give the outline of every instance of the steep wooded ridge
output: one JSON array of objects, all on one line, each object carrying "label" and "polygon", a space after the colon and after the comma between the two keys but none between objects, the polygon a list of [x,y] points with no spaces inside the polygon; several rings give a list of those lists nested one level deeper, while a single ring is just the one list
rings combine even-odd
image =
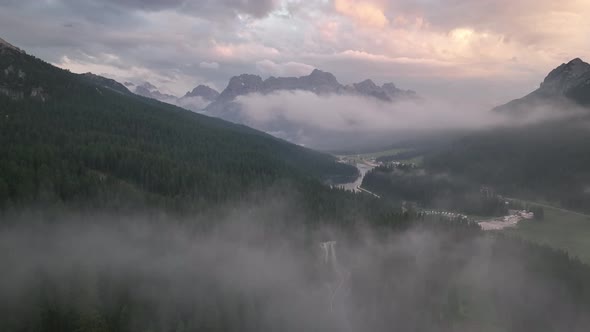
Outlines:
[{"label": "steep wooded ridge", "polygon": [[0,204],[22,204],[35,201],[53,202],[100,196],[108,200],[113,196],[106,192],[125,190],[126,196],[149,197],[165,201],[183,199],[201,203],[222,201],[230,197],[237,197],[246,191],[262,187],[281,179],[317,181],[357,175],[354,167],[338,163],[332,156],[307,149],[278,139],[253,129],[197,114],[180,108],[132,94],[125,86],[112,80],[91,74],[77,75],[55,67],[23,52],[3,41],[0,45]]},{"label": "steep wooded ridge", "polygon": [[522,98],[498,107],[493,110],[517,117],[526,114],[540,111],[553,116],[551,120],[526,126],[510,127],[495,129],[465,137],[440,153],[426,160],[426,165],[435,170],[444,172],[448,171],[466,177],[479,184],[492,186],[507,195],[516,195],[533,199],[542,199],[560,203],[564,206],[580,210],[590,211],[590,125],[590,65],[579,59],[575,59],[565,64],[561,65],[552,71],[537,90]]}]

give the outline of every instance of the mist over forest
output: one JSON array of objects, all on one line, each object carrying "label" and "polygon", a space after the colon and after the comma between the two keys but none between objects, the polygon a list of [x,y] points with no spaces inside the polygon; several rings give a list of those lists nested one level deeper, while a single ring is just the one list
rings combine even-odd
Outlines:
[{"label": "mist over forest", "polygon": [[[397,229],[364,223],[343,229],[336,224],[308,228],[288,209],[294,202],[272,195],[263,206],[228,207],[225,216],[212,222],[200,216],[180,220],[164,216],[129,215],[54,215],[48,220],[32,210],[13,218],[13,225],[2,226],[2,261],[5,267],[0,305],[4,316],[2,330],[16,330],[36,326],[49,329],[72,330],[89,328],[107,330],[251,330],[386,331],[394,327],[405,330],[469,331],[475,328],[501,328],[511,332],[533,327],[543,330],[583,331],[589,322],[588,303],[583,300],[590,290],[585,282],[590,275],[589,268],[561,253],[498,236],[484,236],[477,226],[449,227],[436,220],[413,223]],[[556,270],[551,263],[567,264]]]}]

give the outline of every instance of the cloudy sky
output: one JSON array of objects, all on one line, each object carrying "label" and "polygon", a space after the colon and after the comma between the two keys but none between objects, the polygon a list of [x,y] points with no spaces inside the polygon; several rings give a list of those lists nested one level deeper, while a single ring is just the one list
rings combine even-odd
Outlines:
[{"label": "cloudy sky", "polygon": [[124,81],[150,81],[167,92],[179,95],[199,84],[207,84],[222,90],[231,76],[243,73],[254,73],[262,76],[305,75],[315,68],[333,72],[344,84],[371,78],[380,83],[391,81],[401,87],[416,90],[422,95],[472,100],[489,106],[504,102],[534,89],[552,68],[575,57],[590,61],[590,0],[237,0],[0,0],[0,37],[49,62],[76,72],[90,71]]}]

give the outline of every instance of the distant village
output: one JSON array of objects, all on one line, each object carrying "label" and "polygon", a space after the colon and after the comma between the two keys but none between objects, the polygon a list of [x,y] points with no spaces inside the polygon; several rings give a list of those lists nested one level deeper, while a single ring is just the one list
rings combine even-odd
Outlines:
[{"label": "distant village", "polygon": [[[464,214],[446,211],[428,210],[421,210],[413,203],[403,201],[401,209],[405,212],[411,209],[417,212],[418,217],[437,217],[452,221],[474,222],[479,224],[483,231],[488,231],[501,230],[505,228],[516,227],[518,223],[522,221],[535,219],[535,213],[526,209],[508,209],[508,214],[504,216],[488,219],[475,220]],[[371,169],[377,167],[384,167],[407,170],[420,167],[415,163],[400,161],[395,161],[383,162],[361,155],[349,155],[347,156],[339,156],[339,162],[356,166],[358,168],[360,164]],[[507,207],[511,204],[509,200],[496,193],[493,188],[486,186],[480,186],[480,193],[483,197],[499,199],[505,203]],[[360,187],[359,182],[354,191],[362,191],[380,198],[380,196],[364,189]],[[364,176],[363,171],[360,175]]]},{"label": "distant village", "polygon": [[375,158],[366,158],[361,155],[352,155],[350,156],[339,156],[338,162],[343,163],[349,164],[355,166],[359,163],[365,164],[372,167],[381,167],[379,166],[387,167],[402,168],[406,169],[411,168],[418,168],[418,164],[414,163],[402,161],[395,161],[383,162],[379,161]]}]

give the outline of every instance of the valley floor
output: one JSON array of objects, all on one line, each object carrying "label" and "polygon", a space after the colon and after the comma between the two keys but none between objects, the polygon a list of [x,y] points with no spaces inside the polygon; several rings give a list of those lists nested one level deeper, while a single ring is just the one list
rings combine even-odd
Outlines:
[{"label": "valley floor", "polygon": [[559,249],[567,251],[570,255],[578,257],[582,261],[586,263],[590,263],[590,215],[586,215],[581,213],[534,202],[534,204],[543,206],[545,213],[544,220],[535,220],[518,223],[514,228],[507,228],[502,231],[508,234],[517,236],[529,241],[550,246]]}]

